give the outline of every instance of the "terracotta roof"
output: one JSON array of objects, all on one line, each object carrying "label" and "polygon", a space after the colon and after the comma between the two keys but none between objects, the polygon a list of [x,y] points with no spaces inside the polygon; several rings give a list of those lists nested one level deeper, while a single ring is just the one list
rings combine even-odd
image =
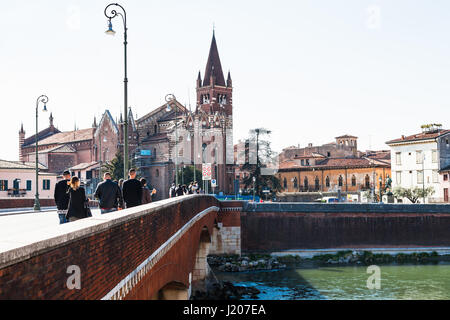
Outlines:
[{"label": "terracotta roof", "polygon": [[403,136],[400,138],[392,140],[386,142],[387,145],[392,144],[406,142],[419,141],[423,140],[434,139],[445,134],[450,133],[450,130],[445,130],[443,129],[438,131],[432,132],[423,132],[421,133],[408,136]]},{"label": "terracotta roof", "polygon": [[[38,133],[38,141],[40,141],[46,138],[55,134],[60,133],[60,131],[54,127],[52,126],[49,127],[43,130]],[[25,139],[23,145],[21,146],[27,146],[35,143],[35,137],[36,135],[35,134]]]},{"label": "terracotta roof", "polygon": [[[28,162],[16,161],[0,160],[0,169],[35,169],[35,162]],[[38,168],[44,170],[48,169],[47,167],[40,163],[38,163]]]},{"label": "terracotta roof", "polygon": [[344,136],[340,136],[336,137],[336,139],[345,138],[358,138],[358,137],[350,135],[342,135]]},{"label": "terracotta roof", "polygon": [[280,163],[279,169],[302,169],[307,170],[329,168],[364,168],[376,166],[391,166],[388,162],[379,161],[375,160],[375,161],[364,158],[328,158],[323,160],[316,162],[316,165],[306,166],[301,166],[291,160]]},{"label": "terracotta roof", "polygon": [[96,129],[94,128],[87,128],[89,129],[84,129],[73,131],[65,132],[61,132],[53,135],[39,142],[39,145],[62,144],[93,139],[93,135]]},{"label": "terracotta roof", "polygon": [[209,53],[209,55],[205,71],[205,76],[203,82],[203,86],[210,86],[210,78],[211,76],[215,77],[215,85],[222,86],[226,86],[224,77],[220,60],[214,32],[213,35]]},{"label": "terracotta roof", "polygon": [[94,161],[92,162],[87,163],[83,163],[77,164],[77,165],[70,168],[70,170],[82,170],[98,164],[98,162]]}]

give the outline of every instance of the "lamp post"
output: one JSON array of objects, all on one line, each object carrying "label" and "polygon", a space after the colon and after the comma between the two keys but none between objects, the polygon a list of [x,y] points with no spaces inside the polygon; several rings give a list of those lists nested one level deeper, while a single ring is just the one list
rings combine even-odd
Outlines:
[{"label": "lamp post", "polygon": [[[176,103],[174,108],[175,110],[175,155],[174,159],[175,163],[175,183],[177,187],[178,185],[178,147],[177,149],[178,141],[177,118],[177,108]],[[173,109],[170,105],[176,98],[173,94],[167,94],[165,97],[166,103],[167,101],[167,106],[166,111],[169,112]]]},{"label": "lamp post", "polygon": [[[117,3],[111,3],[105,8],[104,13],[108,20],[108,30],[104,33],[114,36],[115,32],[112,28],[112,24],[111,20],[119,15],[121,16],[123,21],[124,27],[124,117],[125,115],[124,124],[124,179],[128,178],[127,177],[128,171],[128,112],[127,108],[128,92],[127,64],[127,22],[126,11],[122,6]],[[122,12],[116,10],[116,8],[121,10]]]},{"label": "lamp post", "polygon": [[46,104],[48,102],[48,98],[46,95],[42,95],[37,98],[36,103],[36,124],[35,145],[35,167],[36,189],[34,207],[35,212],[36,211],[40,211],[39,192],[38,193],[39,187],[39,181],[38,154],[38,112],[39,102],[45,103],[44,104],[43,111],[45,112],[47,111]]},{"label": "lamp post", "polygon": [[[205,163],[205,159],[204,155],[207,145],[208,144],[204,143],[202,145],[202,172],[203,170],[203,164]],[[206,192],[207,186],[207,181],[205,180],[203,180],[203,189],[207,195],[207,190]]]}]

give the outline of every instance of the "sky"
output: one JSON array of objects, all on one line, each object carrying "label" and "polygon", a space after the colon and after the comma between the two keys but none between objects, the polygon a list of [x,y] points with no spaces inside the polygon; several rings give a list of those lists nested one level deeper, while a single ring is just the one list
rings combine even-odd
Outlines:
[{"label": "sky", "polygon": [[[450,129],[450,43],[448,39],[450,28],[450,2],[446,0],[310,0],[229,0],[225,1],[211,0],[122,0],[128,19],[128,53],[129,103],[135,115],[139,117],[162,105],[166,94],[173,93],[179,101],[195,108],[195,87],[198,71],[204,74],[214,26],[223,72],[230,71],[233,82],[233,106],[234,140],[244,139],[252,128],[263,127],[271,130],[272,148],[279,151],[287,146],[330,143],[336,136],[347,134],[358,136],[358,150],[388,149],[385,141],[420,132],[422,123],[441,123],[445,129]],[[117,18],[113,20],[114,37],[106,35],[107,23],[104,11],[109,2],[97,0],[28,0],[12,1],[0,0],[2,16],[0,20],[0,87],[2,135],[0,142],[0,159],[18,160],[18,132],[22,122],[27,137],[35,133],[35,112],[37,96],[45,94],[50,98],[46,108],[53,113],[55,124],[61,132],[91,127],[95,115],[98,120],[106,108],[117,118],[123,107],[123,23]],[[39,131],[47,127],[49,114],[39,111]]]}]

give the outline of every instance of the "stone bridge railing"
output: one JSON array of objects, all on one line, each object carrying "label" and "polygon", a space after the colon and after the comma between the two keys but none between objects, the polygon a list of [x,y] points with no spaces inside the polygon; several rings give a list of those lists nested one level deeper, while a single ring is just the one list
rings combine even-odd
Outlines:
[{"label": "stone bridge railing", "polygon": [[211,237],[218,225],[218,212],[220,208],[220,202],[211,196],[194,195],[160,201],[96,217],[88,218],[29,234],[25,239],[15,242],[1,244],[0,251],[0,299],[187,299],[192,283],[204,277],[207,271],[206,258],[211,241]]}]

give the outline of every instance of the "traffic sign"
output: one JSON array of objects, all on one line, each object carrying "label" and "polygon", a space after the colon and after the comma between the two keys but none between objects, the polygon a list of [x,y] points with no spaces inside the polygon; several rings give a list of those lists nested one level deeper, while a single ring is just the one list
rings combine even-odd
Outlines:
[{"label": "traffic sign", "polygon": [[211,163],[203,163],[202,166],[202,180],[211,180]]},{"label": "traffic sign", "polygon": [[212,188],[218,187],[217,186],[217,180],[215,179],[211,179],[211,184]]}]

